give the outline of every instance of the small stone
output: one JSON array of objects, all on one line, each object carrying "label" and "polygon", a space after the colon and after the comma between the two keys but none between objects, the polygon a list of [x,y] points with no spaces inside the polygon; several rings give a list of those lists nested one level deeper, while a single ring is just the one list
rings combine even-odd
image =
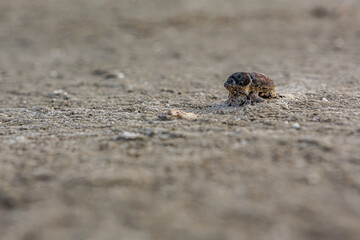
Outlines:
[{"label": "small stone", "polygon": [[112,73],[108,73],[102,76],[104,77],[102,78],[107,79],[112,79],[117,77],[117,75]]},{"label": "small stone", "polygon": [[53,98],[54,101],[56,101],[56,98],[61,98],[67,100],[71,98],[69,97],[67,92],[62,89],[57,89],[59,90],[55,90],[52,92],[53,93],[48,96],[52,98]]},{"label": "small stone", "polygon": [[125,87],[125,90],[129,93],[130,93],[134,92],[135,88],[133,87],[135,86],[129,85]]},{"label": "small stone", "polygon": [[314,8],[311,11],[311,15],[316,18],[322,18],[331,17],[333,14],[330,10],[326,8],[321,6],[318,6]]},{"label": "small stone", "polygon": [[160,92],[166,92],[171,93],[175,93],[175,91],[171,89],[161,89]]},{"label": "small stone", "polygon": [[297,129],[301,128],[300,127],[299,122],[298,124],[297,122],[293,124],[292,127],[292,128]]},{"label": "small stone", "polygon": [[193,120],[197,118],[197,115],[191,112],[183,112],[179,110],[174,109],[170,109],[170,110],[164,113],[159,114],[158,117],[163,120],[170,120],[176,118],[189,120]]},{"label": "small stone", "polygon": [[142,139],[142,136],[140,134],[131,132],[124,131],[124,132],[117,137],[116,136],[116,140],[137,140]]},{"label": "small stone", "polygon": [[59,90],[54,90],[53,93],[55,95],[63,96],[67,96],[69,94],[67,92],[62,89],[57,89]]},{"label": "small stone", "polygon": [[284,122],[287,126],[289,122],[287,121]]},{"label": "small stone", "polygon": [[109,72],[106,70],[100,69],[96,69],[92,71],[91,74],[95,76],[101,76],[106,74]]},{"label": "small stone", "polygon": [[125,74],[121,72],[118,72],[117,74],[117,78],[122,79],[125,77]]},{"label": "small stone", "polygon": [[322,99],[323,102],[328,102],[328,101],[324,96]]},{"label": "small stone", "polygon": [[103,69],[96,69],[91,72],[91,74],[94,76],[100,76],[104,79],[108,80],[109,79],[120,78],[120,79],[125,77],[125,75],[123,73],[116,70],[114,71],[110,71]]},{"label": "small stone", "polygon": [[41,181],[49,181],[53,179],[55,175],[54,172],[53,172],[49,170],[44,169],[40,169],[33,172],[35,173],[32,174],[35,179]]}]

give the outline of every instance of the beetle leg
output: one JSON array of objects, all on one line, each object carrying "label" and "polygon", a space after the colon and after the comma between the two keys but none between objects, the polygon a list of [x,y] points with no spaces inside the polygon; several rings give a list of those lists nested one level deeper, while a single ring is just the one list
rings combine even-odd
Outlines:
[{"label": "beetle leg", "polygon": [[226,104],[224,105],[231,106],[232,100],[233,99],[229,98],[223,103]]},{"label": "beetle leg", "polygon": [[272,92],[272,96],[275,98],[283,98],[286,97],[278,93],[274,92]]},{"label": "beetle leg", "polygon": [[253,92],[249,94],[249,98],[251,102],[263,102],[264,100],[260,97],[258,96],[258,92]]}]

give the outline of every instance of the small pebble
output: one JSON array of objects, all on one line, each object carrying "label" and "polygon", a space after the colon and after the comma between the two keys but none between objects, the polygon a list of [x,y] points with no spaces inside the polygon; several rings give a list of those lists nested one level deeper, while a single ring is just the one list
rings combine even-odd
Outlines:
[{"label": "small pebble", "polygon": [[297,129],[301,128],[300,127],[299,122],[298,124],[297,122],[293,124],[292,127],[292,128]]},{"label": "small pebble", "polygon": [[289,122],[287,121],[284,122],[287,126]]},{"label": "small pebble", "polygon": [[116,140],[135,140],[142,139],[141,135],[137,133],[129,132],[125,131],[117,137]]},{"label": "small pebble", "polygon": [[197,115],[191,112],[183,112],[179,110],[173,109],[171,109],[167,111],[167,112],[159,114],[158,117],[163,120],[170,120],[176,118],[191,120],[193,120],[197,118]]},{"label": "small pebble", "polygon": [[52,180],[55,176],[54,172],[51,171],[46,169],[37,169],[39,170],[35,170],[32,175],[33,175],[33,177],[37,180],[44,181],[48,181]]},{"label": "small pebble", "polygon": [[117,78],[122,79],[125,77],[124,73],[120,72],[117,73]]},{"label": "small pebble", "polygon": [[57,89],[59,90],[54,90],[53,93],[55,95],[62,95],[66,96],[69,94],[67,92],[62,89]]},{"label": "small pebble", "polygon": [[161,89],[160,92],[163,92],[174,93],[175,91],[171,89]]},{"label": "small pebble", "polygon": [[91,74],[95,76],[101,76],[108,73],[108,71],[101,69],[96,69],[92,71],[91,70]]},{"label": "small pebble", "polygon": [[322,101],[327,102],[329,101],[324,97],[323,96]]},{"label": "small pebble", "polygon": [[121,79],[125,77],[124,73],[117,71],[119,70],[110,71],[103,69],[96,69],[92,71],[91,70],[91,74],[95,76],[100,76],[104,78],[105,79],[110,79],[117,78]]},{"label": "small pebble", "polygon": [[129,93],[134,92],[135,88],[133,87],[135,86],[129,85],[125,87],[125,90]]}]

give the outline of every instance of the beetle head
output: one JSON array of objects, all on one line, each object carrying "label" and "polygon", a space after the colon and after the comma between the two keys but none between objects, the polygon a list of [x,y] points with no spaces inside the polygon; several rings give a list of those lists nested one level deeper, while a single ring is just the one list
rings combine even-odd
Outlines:
[{"label": "beetle head", "polygon": [[248,73],[244,72],[237,72],[230,75],[225,83],[224,82],[224,87],[229,90],[233,88],[244,87],[245,87],[251,83],[251,79]]}]

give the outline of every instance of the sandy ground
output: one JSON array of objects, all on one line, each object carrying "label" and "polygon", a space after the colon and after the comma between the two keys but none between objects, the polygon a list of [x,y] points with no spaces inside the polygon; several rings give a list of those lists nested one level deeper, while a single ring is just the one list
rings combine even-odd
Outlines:
[{"label": "sandy ground", "polygon": [[[212,0],[102,0],[14,0],[0,2],[0,240],[159,239],[234,239],[272,239],[277,240],[296,239],[360,239],[360,3],[356,0],[301,1],[267,0],[222,1]],[[222,84],[230,74],[237,71],[260,71],[272,77],[278,90],[285,98],[243,107],[225,107],[221,105],[228,95]],[[161,120],[158,115],[172,108],[198,115],[196,120],[179,119]]]}]

